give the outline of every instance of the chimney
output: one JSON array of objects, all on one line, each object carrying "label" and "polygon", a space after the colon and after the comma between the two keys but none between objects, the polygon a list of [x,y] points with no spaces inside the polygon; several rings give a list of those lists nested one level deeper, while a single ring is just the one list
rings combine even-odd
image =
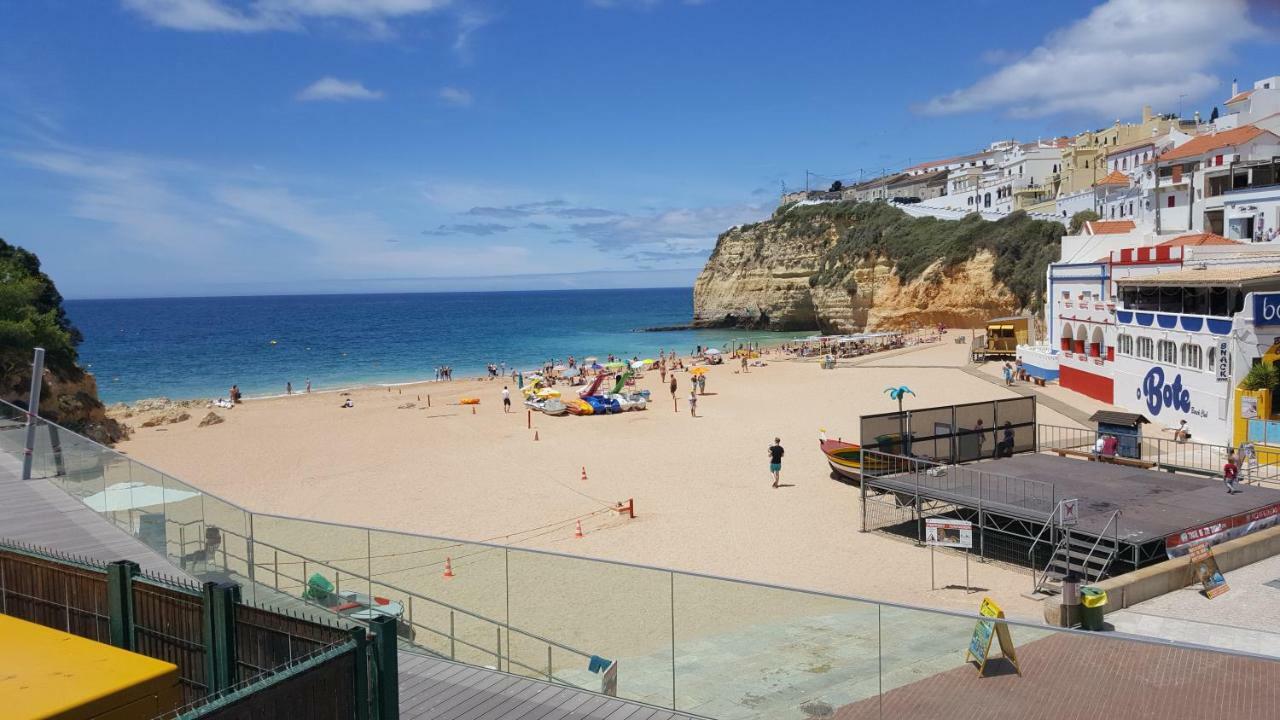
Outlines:
[{"label": "chimney", "polygon": [[1238,93],[1238,86],[1237,79],[1233,78],[1231,89],[1231,97],[1235,97]]},{"label": "chimney", "polygon": [[1143,124],[1148,123],[1152,118],[1152,110],[1150,105],[1144,105],[1142,108],[1142,120]]}]

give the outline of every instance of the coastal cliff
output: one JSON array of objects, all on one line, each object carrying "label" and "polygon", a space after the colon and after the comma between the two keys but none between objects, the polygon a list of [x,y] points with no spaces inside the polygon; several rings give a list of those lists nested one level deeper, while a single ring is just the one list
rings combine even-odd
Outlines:
[{"label": "coastal cliff", "polygon": [[31,362],[33,347],[44,347],[46,352],[39,415],[104,443],[111,443],[128,436],[128,428],[107,416],[105,408],[98,398],[96,379],[79,366],[76,348],[81,339],[80,333],[69,321],[62,306],[62,298],[51,279],[41,270],[39,260],[33,253],[0,240],[0,398],[21,407],[26,407],[31,379]]},{"label": "coastal cliff", "polygon": [[694,286],[694,325],[700,327],[741,327],[775,330],[816,330],[833,333],[912,328],[941,322],[954,327],[975,327],[989,317],[1014,314],[1042,306],[1045,268],[1057,256],[1063,226],[1017,213],[991,223],[973,215],[959,221],[913,218],[886,203],[827,203],[814,205],[784,205],[764,222],[736,227],[722,234]]}]

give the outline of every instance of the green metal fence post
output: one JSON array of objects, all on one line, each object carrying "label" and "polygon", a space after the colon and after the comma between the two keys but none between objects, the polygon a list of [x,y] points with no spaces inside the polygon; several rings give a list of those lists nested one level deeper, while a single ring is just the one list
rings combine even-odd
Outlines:
[{"label": "green metal fence post", "polygon": [[134,627],[134,608],[132,586],[132,580],[140,571],[139,565],[131,561],[116,561],[109,564],[107,576],[108,606],[108,614],[110,625],[110,641],[112,645],[127,650],[134,650],[136,646]]},{"label": "green metal fence post", "polygon": [[370,621],[373,638],[375,671],[375,702],[377,720],[398,720],[399,716],[397,625],[396,618],[386,615],[380,615]]},{"label": "green metal fence post", "polygon": [[370,715],[369,672],[369,660],[365,628],[357,626],[349,629],[350,635],[355,644],[354,655],[354,672],[355,720],[369,720]]},{"label": "green metal fence post", "polygon": [[237,683],[237,659],[235,636],[235,607],[240,601],[240,589],[237,584],[208,582],[203,585],[203,630],[206,658],[206,681],[210,692],[219,692]]}]

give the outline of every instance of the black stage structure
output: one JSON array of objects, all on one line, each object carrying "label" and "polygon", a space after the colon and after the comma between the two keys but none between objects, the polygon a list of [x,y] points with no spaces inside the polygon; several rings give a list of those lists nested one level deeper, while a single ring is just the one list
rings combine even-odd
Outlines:
[{"label": "black stage structure", "polygon": [[[1227,494],[1219,480],[1038,452],[1034,397],[1013,399],[862,417],[862,531],[883,530],[923,541],[926,517],[949,517],[973,522],[974,551],[982,557],[1030,567],[1035,590],[1052,591],[1061,577],[1074,571],[1088,582],[1167,560],[1166,538],[1280,505],[1280,490],[1248,485],[1240,494]],[[1061,503],[1076,499],[1076,518],[1063,517]]]}]

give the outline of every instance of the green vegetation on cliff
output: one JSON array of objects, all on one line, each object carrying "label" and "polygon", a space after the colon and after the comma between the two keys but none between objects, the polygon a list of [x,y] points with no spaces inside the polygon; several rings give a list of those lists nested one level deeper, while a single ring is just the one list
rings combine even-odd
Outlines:
[{"label": "green vegetation on cliff", "polygon": [[29,379],[32,348],[39,346],[46,349],[46,366],[53,372],[63,377],[78,377],[82,372],[76,364],[77,358],[76,346],[83,337],[70,323],[62,306],[62,298],[51,279],[41,271],[39,259],[29,251],[10,245],[0,238],[0,377]]},{"label": "green vegetation on cliff", "polygon": [[893,264],[895,274],[905,282],[914,280],[940,260],[943,270],[971,259],[983,249],[995,257],[994,278],[1010,289],[1023,307],[1038,307],[1043,301],[1046,267],[1059,256],[1061,238],[1066,229],[1059,223],[1029,218],[1024,212],[1016,212],[997,221],[986,221],[974,213],[958,221],[913,217],[883,202],[860,203],[842,202],[780,208],[772,220],[785,228],[788,233],[807,234],[827,231],[834,226],[839,238],[824,254],[809,282],[812,287],[847,287],[853,266],[860,261],[881,256]]},{"label": "green vegetation on cliff", "polygon": [[39,260],[33,253],[11,245],[0,239],[0,398],[24,406],[28,400],[33,347],[45,348],[45,371],[39,412],[42,416],[101,442],[111,443],[125,436],[129,430],[107,416],[97,394],[95,379],[79,367],[76,347],[82,339],[80,332],[70,323],[62,304],[62,298],[51,279],[41,270]]}]

